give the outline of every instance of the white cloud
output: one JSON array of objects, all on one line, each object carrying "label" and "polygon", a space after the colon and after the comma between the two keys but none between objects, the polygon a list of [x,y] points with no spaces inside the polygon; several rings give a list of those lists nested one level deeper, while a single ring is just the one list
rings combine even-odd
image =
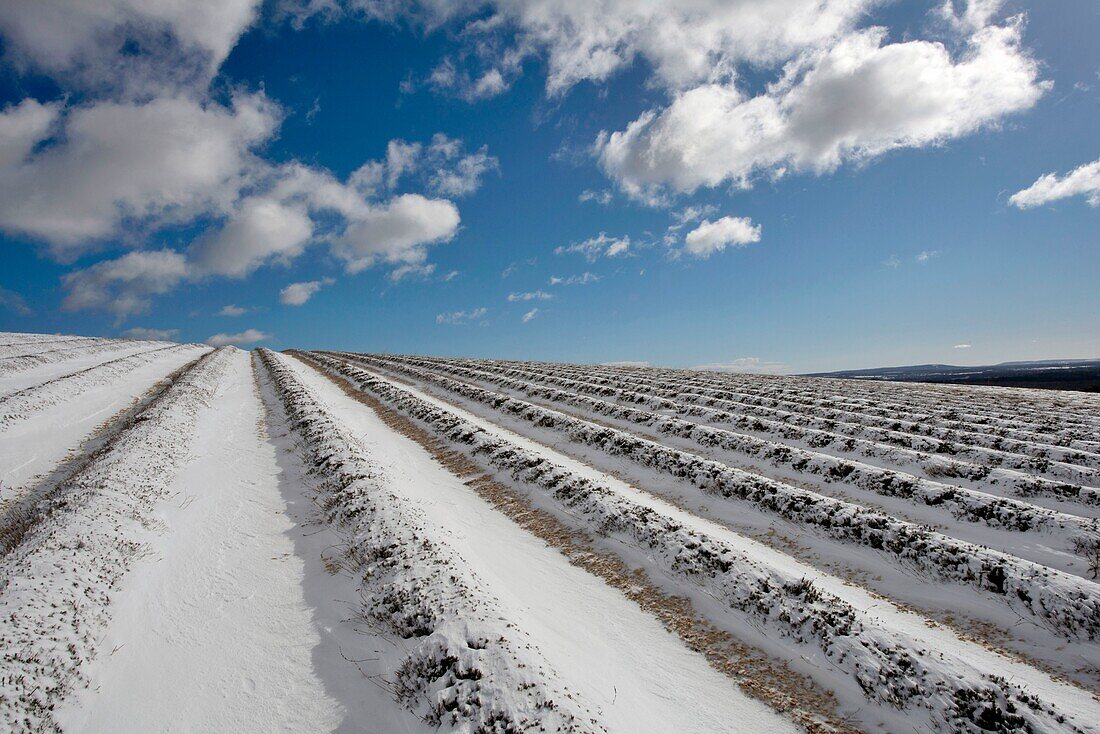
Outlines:
[{"label": "white cloud", "polygon": [[151,0],[33,0],[0,3],[0,31],[16,64],[29,66],[82,85],[116,87],[121,86],[133,92],[172,83],[203,83],[211,76],[256,16],[260,0],[196,0],[186,3]]},{"label": "white cloud", "polygon": [[130,339],[140,340],[167,341],[172,339],[179,333],[179,329],[162,329],[138,327],[134,327],[123,332],[123,336]]},{"label": "white cloud", "polygon": [[896,269],[900,267],[901,263],[898,257],[893,253],[889,258],[882,263],[884,267],[892,269]]},{"label": "white cloud", "polygon": [[222,228],[197,240],[189,252],[195,274],[200,275],[218,275],[239,278],[249,275],[267,261],[274,259],[286,263],[301,254],[313,233],[312,223],[303,206],[287,205],[265,197],[250,197],[240,203]]},{"label": "white cloud", "polygon": [[62,281],[67,294],[62,304],[63,310],[76,310],[94,308],[110,311],[120,318],[147,311],[150,305],[150,296],[165,293],[176,287],[187,275],[187,263],[181,254],[171,250],[132,252],[113,260],[103,261],[87,268],[64,275]]},{"label": "white cloud", "polygon": [[645,112],[622,131],[600,134],[597,144],[601,166],[627,193],[644,200],[659,198],[665,189],[684,193],[729,182],[748,187],[756,175],[780,176],[790,170],[826,173],[847,162],[865,162],[894,149],[932,146],[996,124],[1007,115],[1031,108],[1049,85],[1039,80],[1039,65],[1020,48],[1020,24],[989,26],[972,33],[965,52],[955,59],[942,43],[920,40],[885,44],[886,28],[870,28],[850,33],[828,47],[800,53],[786,68],[782,78],[757,97],[746,97],[733,83],[706,83],[675,95],[670,106]]},{"label": "white cloud", "polygon": [[[593,0],[585,3],[566,0],[498,0],[492,3],[421,2],[414,11],[401,4],[372,4],[374,16],[414,15],[429,29],[457,16],[474,14],[478,16],[465,24],[463,36],[468,40],[474,60],[502,76],[492,87],[494,94],[521,73],[524,57],[541,52],[547,57],[548,71],[546,85],[548,95],[560,95],[582,80],[600,82],[631,65],[638,57],[645,57],[653,71],[653,83],[670,88],[680,88],[714,78],[731,76],[736,63],[769,64],[779,62],[799,49],[823,43],[847,29],[872,4],[871,0],[760,0],[645,3],[634,0]],[[458,70],[449,59],[434,71],[432,81],[442,88],[468,88],[470,72]],[[496,13],[482,17],[486,4]]]},{"label": "white cloud", "polygon": [[475,152],[467,155],[462,155],[463,141],[450,138],[437,132],[428,149],[428,163],[435,168],[428,181],[429,189],[439,195],[458,197],[467,196],[477,191],[485,174],[491,171],[499,171],[499,162],[497,158],[488,154],[486,145]]},{"label": "white cloud", "polygon": [[218,313],[219,316],[230,317],[238,317],[248,312],[247,308],[240,307],[233,304],[230,304],[223,307]]},{"label": "white cloud", "polygon": [[763,361],[756,357],[745,357],[731,360],[730,362],[705,364],[694,367],[692,369],[708,371],[762,374],[782,374],[789,371],[789,366],[781,362],[775,362]]},{"label": "white cloud", "polygon": [[1089,205],[1093,207],[1100,206],[1100,159],[1089,163],[1083,164],[1062,177],[1052,173],[1044,174],[1030,186],[1010,196],[1009,203],[1021,209],[1033,208],[1055,201],[1075,196],[1085,196]]},{"label": "white cloud", "polygon": [[285,305],[296,306],[304,305],[315,294],[326,285],[330,285],[335,282],[332,278],[323,278],[325,279],[292,283],[280,290],[279,297],[281,303]]},{"label": "white cloud", "polygon": [[613,195],[611,191],[604,189],[599,191],[585,190],[578,196],[578,201],[582,203],[589,202],[594,202],[604,206],[609,205],[613,199]]},{"label": "white cloud", "polygon": [[[249,151],[272,136],[277,122],[276,109],[261,95],[238,95],[229,108],[182,98],[160,98],[144,103],[101,102],[70,108],[63,118],[61,104],[43,105],[28,101],[0,112],[0,229],[46,241],[59,259],[74,259],[98,242],[121,235],[124,223],[130,231],[135,225],[186,222],[202,213],[228,211],[255,163]],[[35,145],[49,140],[54,142],[35,151]]]},{"label": "white cloud", "polygon": [[937,250],[927,250],[919,252],[915,257],[916,262],[921,263],[926,263],[939,256],[940,252]]},{"label": "white cloud", "polygon": [[371,206],[353,219],[346,229],[332,244],[333,253],[345,262],[348,272],[356,273],[380,262],[395,264],[422,264],[427,255],[425,246],[451,239],[457,231],[460,219],[457,207],[449,200],[429,199],[417,194],[406,194],[397,197],[383,205]]},{"label": "white cloud", "polygon": [[389,280],[396,283],[408,278],[420,278],[424,279],[429,277],[435,272],[436,266],[433,262],[426,264],[408,264],[402,265],[392,270],[388,275]]},{"label": "white cloud", "polygon": [[599,235],[577,243],[573,243],[567,246],[560,246],[554,249],[555,255],[572,254],[582,254],[590,262],[595,262],[600,256],[613,257],[626,253],[629,249],[631,242],[629,236],[618,238],[609,236],[602,231]]},{"label": "white cloud", "polygon": [[463,325],[479,319],[483,317],[488,313],[488,309],[484,307],[480,307],[467,311],[460,311],[441,313],[436,316],[436,324],[444,324]]},{"label": "white cloud", "polygon": [[967,344],[963,343],[965,344],[957,344],[953,346],[953,349],[968,349],[972,348],[972,344]]},{"label": "white cloud", "polygon": [[539,300],[552,300],[553,294],[540,290],[529,292],[513,292],[508,295],[507,301],[512,302]]},{"label": "white cloud", "polygon": [[615,361],[599,363],[603,366],[620,367],[650,367],[651,363],[648,361],[637,361],[625,360],[623,361]]},{"label": "white cloud", "polygon": [[32,315],[32,311],[21,294],[2,287],[0,287],[0,307],[13,311],[18,315],[23,316],[27,316]]},{"label": "white cloud", "polygon": [[602,278],[596,274],[588,272],[582,274],[563,277],[557,276],[551,276],[548,281],[550,286],[563,285],[587,285],[598,281]]},{"label": "white cloud", "polygon": [[750,218],[725,216],[713,222],[705,219],[694,229],[685,236],[685,251],[695,256],[705,258],[730,246],[739,247],[761,240],[761,225],[753,225]]},{"label": "white cloud", "polygon": [[209,337],[206,341],[207,344],[217,347],[231,345],[246,345],[268,340],[272,338],[272,335],[253,328],[249,328],[242,332],[236,333],[219,333]]},{"label": "white cloud", "polygon": [[533,319],[540,313],[540,309],[536,307],[527,312],[523,315],[521,319],[523,323],[528,323]]}]

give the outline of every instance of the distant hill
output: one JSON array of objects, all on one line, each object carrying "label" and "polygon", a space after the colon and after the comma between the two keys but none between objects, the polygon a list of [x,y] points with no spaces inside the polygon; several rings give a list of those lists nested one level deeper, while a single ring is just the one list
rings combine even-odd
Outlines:
[{"label": "distant hill", "polygon": [[1100,392],[1100,359],[1075,360],[1016,361],[984,366],[964,366],[933,364],[815,373],[806,376],[868,380],[941,383],[1019,387]]}]

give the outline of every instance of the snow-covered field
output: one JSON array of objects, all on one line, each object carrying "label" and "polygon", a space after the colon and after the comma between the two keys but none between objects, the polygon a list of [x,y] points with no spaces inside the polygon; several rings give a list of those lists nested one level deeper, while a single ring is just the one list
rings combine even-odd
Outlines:
[{"label": "snow-covered field", "polygon": [[0,332],[0,729],[14,731],[721,732],[1098,732],[1100,724],[1100,397],[1081,393],[738,375],[642,368],[225,348]]}]

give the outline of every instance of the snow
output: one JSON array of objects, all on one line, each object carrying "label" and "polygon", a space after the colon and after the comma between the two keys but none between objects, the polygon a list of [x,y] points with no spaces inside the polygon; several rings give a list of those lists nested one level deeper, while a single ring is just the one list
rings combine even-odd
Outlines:
[{"label": "snow", "polygon": [[[565,365],[321,353],[293,355],[160,343],[0,332],[0,729],[21,732],[335,732],[428,733],[800,731],[806,722],[879,731],[1099,732],[1100,704],[1094,684],[1099,589],[1068,542],[1097,533],[1088,494],[1100,470],[1098,401],[1090,396]],[[748,653],[712,647],[683,631],[693,619]],[[1011,631],[1007,654],[990,647],[986,629]],[[891,475],[902,477],[916,493],[878,485]],[[988,584],[1025,592],[1018,601]],[[1071,501],[1031,491],[1076,493]]]},{"label": "snow", "polygon": [[[384,386],[383,394],[412,396],[413,402],[394,396],[395,404],[414,406],[416,402],[441,409],[447,413],[415,410],[427,420],[448,426],[443,435],[453,440],[460,436],[474,445],[473,456],[500,456],[500,469],[515,461],[514,477],[524,476],[520,467],[534,467],[534,459],[516,455],[510,445],[538,457],[583,482],[607,492],[605,502],[621,502],[641,506],[689,530],[692,537],[708,538],[782,577],[792,580],[806,579],[839,601],[838,611],[846,608],[855,611],[863,630],[859,637],[872,641],[880,633],[893,642],[871,644],[865,649],[848,650],[841,658],[853,656],[857,658],[875,650],[874,644],[885,644],[890,656],[907,646],[913,659],[922,658],[937,686],[958,685],[959,680],[970,680],[969,687],[984,679],[1001,687],[1006,679],[1022,689],[1024,697],[1035,694],[1061,714],[1073,717],[1080,728],[1100,719],[1100,711],[1094,698],[1083,690],[1065,684],[1036,669],[993,652],[915,614],[903,610],[848,583],[754,541],[731,532],[728,528],[702,519],[602,473],[551,448],[510,431],[411,386],[396,387],[389,380],[375,376],[369,379]],[[653,548],[668,536],[656,529],[650,535],[634,535],[639,543]],[[646,522],[652,517],[634,513],[632,522]],[[446,413],[471,426],[467,428],[446,417]],[[937,651],[935,658],[925,658],[924,649]],[[940,716],[929,698],[934,722]],[[548,486],[564,487],[556,476]],[[852,701],[853,706],[864,706],[872,701]],[[997,671],[1003,678],[993,678],[986,671]],[[355,378],[356,384],[368,384],[360,377]],[[1049,717],[1043,725],[1034,724],[1045,728],[1051,725]],[[870,716],[890,715],[882,710]],[[484,439],[469,431],[482,431]],[[573,505],[574,515],[581,507]]]},{"label": "snow", "polygon": [[[58,464],[69,452],[79,449],[80,445],[116,413],[124,409],[166,375],[199,357],[208,350],[196,347],[160,351],[103,380],[98,380],[76,400],[76,393],[68,391],[55,398],[56,403],[31,412],[20,421],[0,422],[0,498],[9,496]],[[102,354],[91,359],[102,361],[131,353],[135,350],[125,350],[120,353]],[[91,363],[77,368],[86,369]]]},{"label": "snow", "polygon": [[147,553],[115,601],[113,622],[99,645],[105,651],[89,673],[89,686],[57,715],[63,729],[86,732],[154,731],[296,732],[333,730],[342,720],[339,702],[328,694],[311,661],[312,652],[321,639],[303,590],[305,563],[295,552],[295,523],[287,516],[276,449],[263,434],[263,407],[253,387],[248,353],[235,352],[211,405],[197,423],[190,455],[195,458],[178,472],[156,512],[158,532],[151,534]]},{"label": "snow", "polygon": [[736,720],[752,731],[795,732],[795,725],[776,716],[761,703],[746,697],[699,655],[689,652],[651,616],[595,578],[568,563],[561,555],[505,518],[409,439],[389,430],[375,414],[350,398],[319,373],[287,359],[296,373],[363,442],[390,482],[389,486],[414,502],[478,576],[494,590],[508,618],[519,621],[557,670],[599,707],[601,722],[612,731],[708,732],[721,730]]}]

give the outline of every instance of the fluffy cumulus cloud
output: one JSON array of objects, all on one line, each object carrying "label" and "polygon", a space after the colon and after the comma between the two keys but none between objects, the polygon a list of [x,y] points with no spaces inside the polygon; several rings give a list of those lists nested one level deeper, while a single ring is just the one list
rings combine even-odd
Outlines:
[{"label": "fluffy cumulus cloud", "polygon": [[88,268],[70,273],[63,277],[63,284],[67,292],[61,308],[69,311],[94,308],[106,310],[121,318],[148,311],[151,296],[165,293],[176,287],[187,275],[187,262],[181,253],[165,250],[131,252],[116,259],[100,262]]},{"label": "fluffy cumulus cloud", "polygon": [[427,258],[426,246],[451,239],[457,231],[460,220],[458,209],[451,201],[443,199],[430,199],[418,194],[403,194],[384,204],[367,207],[353,219],[341,235],[332,242],[333,253],[344,262],[348,272],[355,273],[379,263],[399,265],[420,264]]},{"label": "fluffy cumulus cloud", "polygon": [[406,14],[431,29],[458,17],[468,46],[455,59],[447,58],[433,72],[428,82],[437,88],[452,89],[471,100],[504,92],[522,71],[523,60],[537,53],[546,57],[548,69],[546,84],[548,95],[560,95],[581,81],[602,82],[643,56],[652,67],[655,83],[677,90],[709,79],[730,77],[737,63],[774,64],[801,48],[822,44],[850,27],[874,0],[740,0],[694,0],[674,2],[639,2],[635,0],[497,0],[490,2],[448,2],[444,0],[423,0],[410,3],[349,3],[359,11],[365,7],[368,15],[390,19]]},{"label": "fluffy cumulus cloud", "polygon": [[[146,0],[43,0],[32,2],[15,1],[0,6],[0,30],[5,61],[19,70],[50,75],[61,92],[54,101],[28,98],[0,110],[0,231],[43,244],[48,254],[63,264],[109,249],[117,252],[98,263],[70,273],[63,279],[66,309],[104,309],[122,318],[148,310],[152,298],[185,284],[216,277],[243,278],[270,264],[288,265],[313,246],[324,246],[353,273],[375,265],[392,266],[391,279],[432,273],[426,247],[452,238],[459,228],[458,208],[450,199],[471,195],[500,164],[484,147],[469,152],[462,141],[437,133],[428,143],[391,141],[382,160],[369,161],[343,181],[324,170],[293,162],[277,164],[265,158],[263,147],[276,136],[285,111],[260,92],[212,93],[214,76],[242,33],[259,18],[259,0],[202,0],[184,5]],[[168,227],[201,230],[199,237],[172,250],[140,249]]]},{"label": "fluffy cumulus cloud", "polygon": [[653,201],[666,189],[684,193],[729,182],[747,187],[756,175],[781,175],[789,170],[824,173],[848,162],[862,162],[896,149],[933,145],[977,131],[1034,105],[1048,85],[1039,79],[1039,65],[1021,49],[1019,22],[1002,26],[986,26],[972,33],[963,51],[954,56],[944,43],[922,40],[886,43],[886,30],[878,27],[851,32],[827,47],[803,53],[788,66],[781,79],[757,96],[746,95],[733,83],[707,83],[676,94],[667,108],[649,110],[621,131],[601,134],[597,143],[601,167],[630,194]]},{"label": "fluffy cumulus cloud", "polygon": [[288,205],[265,197],[250,197],[239,203],[222,228],[198,240],[191,248],[190,255],[195,273],[199,275],[218,275],[239,278],[249,275],[268,260],[279,260],[287,262],[300,255],[313,233],[312,223],[304,208],[293,204]]},{"label": "fluffy cumulus cloud", "polygon": [[54,75],[83,86],[136,89],[162,88],[166,83],[193,84],[212,75],[233,47],[241,33],[256,19],[260,0],[196,0],[188,3],[162,2],[155,0],[11,0],[0,4],[0,34],[4,37],[8,55],[19,65]]},{"label": "fluffy cumulus cloud", "polygon": [[280,290],[279,297],[280,302],[285,305],[296,306],[300,306],[306,303],[319,291],[326,285],[331,285],[334,281],[327,277],[326,279],[292,283]]},{"label": "fluffy cumulus cloud", "polygon": [[238,95],[229,107],[182,97],[160,98],[145,102],[101,102],[64,109],[63,103],[42,104],[29,99],[0,112],[0,228],[47,242],[54,257],[67,261],[105,240],[122,236],[124,227],[184,222],[208,212],[228,212],[255,164],[250,151],[273,135],[279,113],[263,95]]},{"label": "fluffy cumulus cloud", "polygon": [[1022,209],[1037,207],[1063,199],[1078,196],[1084,196],[1090,206],[1096,207],[1100,206],[1100,159],[1084,164],[1061,177],[1054,173],[1049,173],[1042,176],[1030,186],[1012,195],[1009,200],[1010,204]]},{"label": "fluffy cumulus cloud", "polygon": [[758,242],[761,238],[761,225],[753,225],[750,218],[725,216],[712,222],[706,218],[694,229],[686,235],[684,251],[692,255],[705,258],[728,247],[741,247],[751,243]]},{"label": "fluffy cumulus cloud", "polygon": [[216,347],[232,345],[248,345],[271,339],[272,335],[254,328],[250,328],[238,333],[220,333],[213,335],[206,340],[206,344]]}]

